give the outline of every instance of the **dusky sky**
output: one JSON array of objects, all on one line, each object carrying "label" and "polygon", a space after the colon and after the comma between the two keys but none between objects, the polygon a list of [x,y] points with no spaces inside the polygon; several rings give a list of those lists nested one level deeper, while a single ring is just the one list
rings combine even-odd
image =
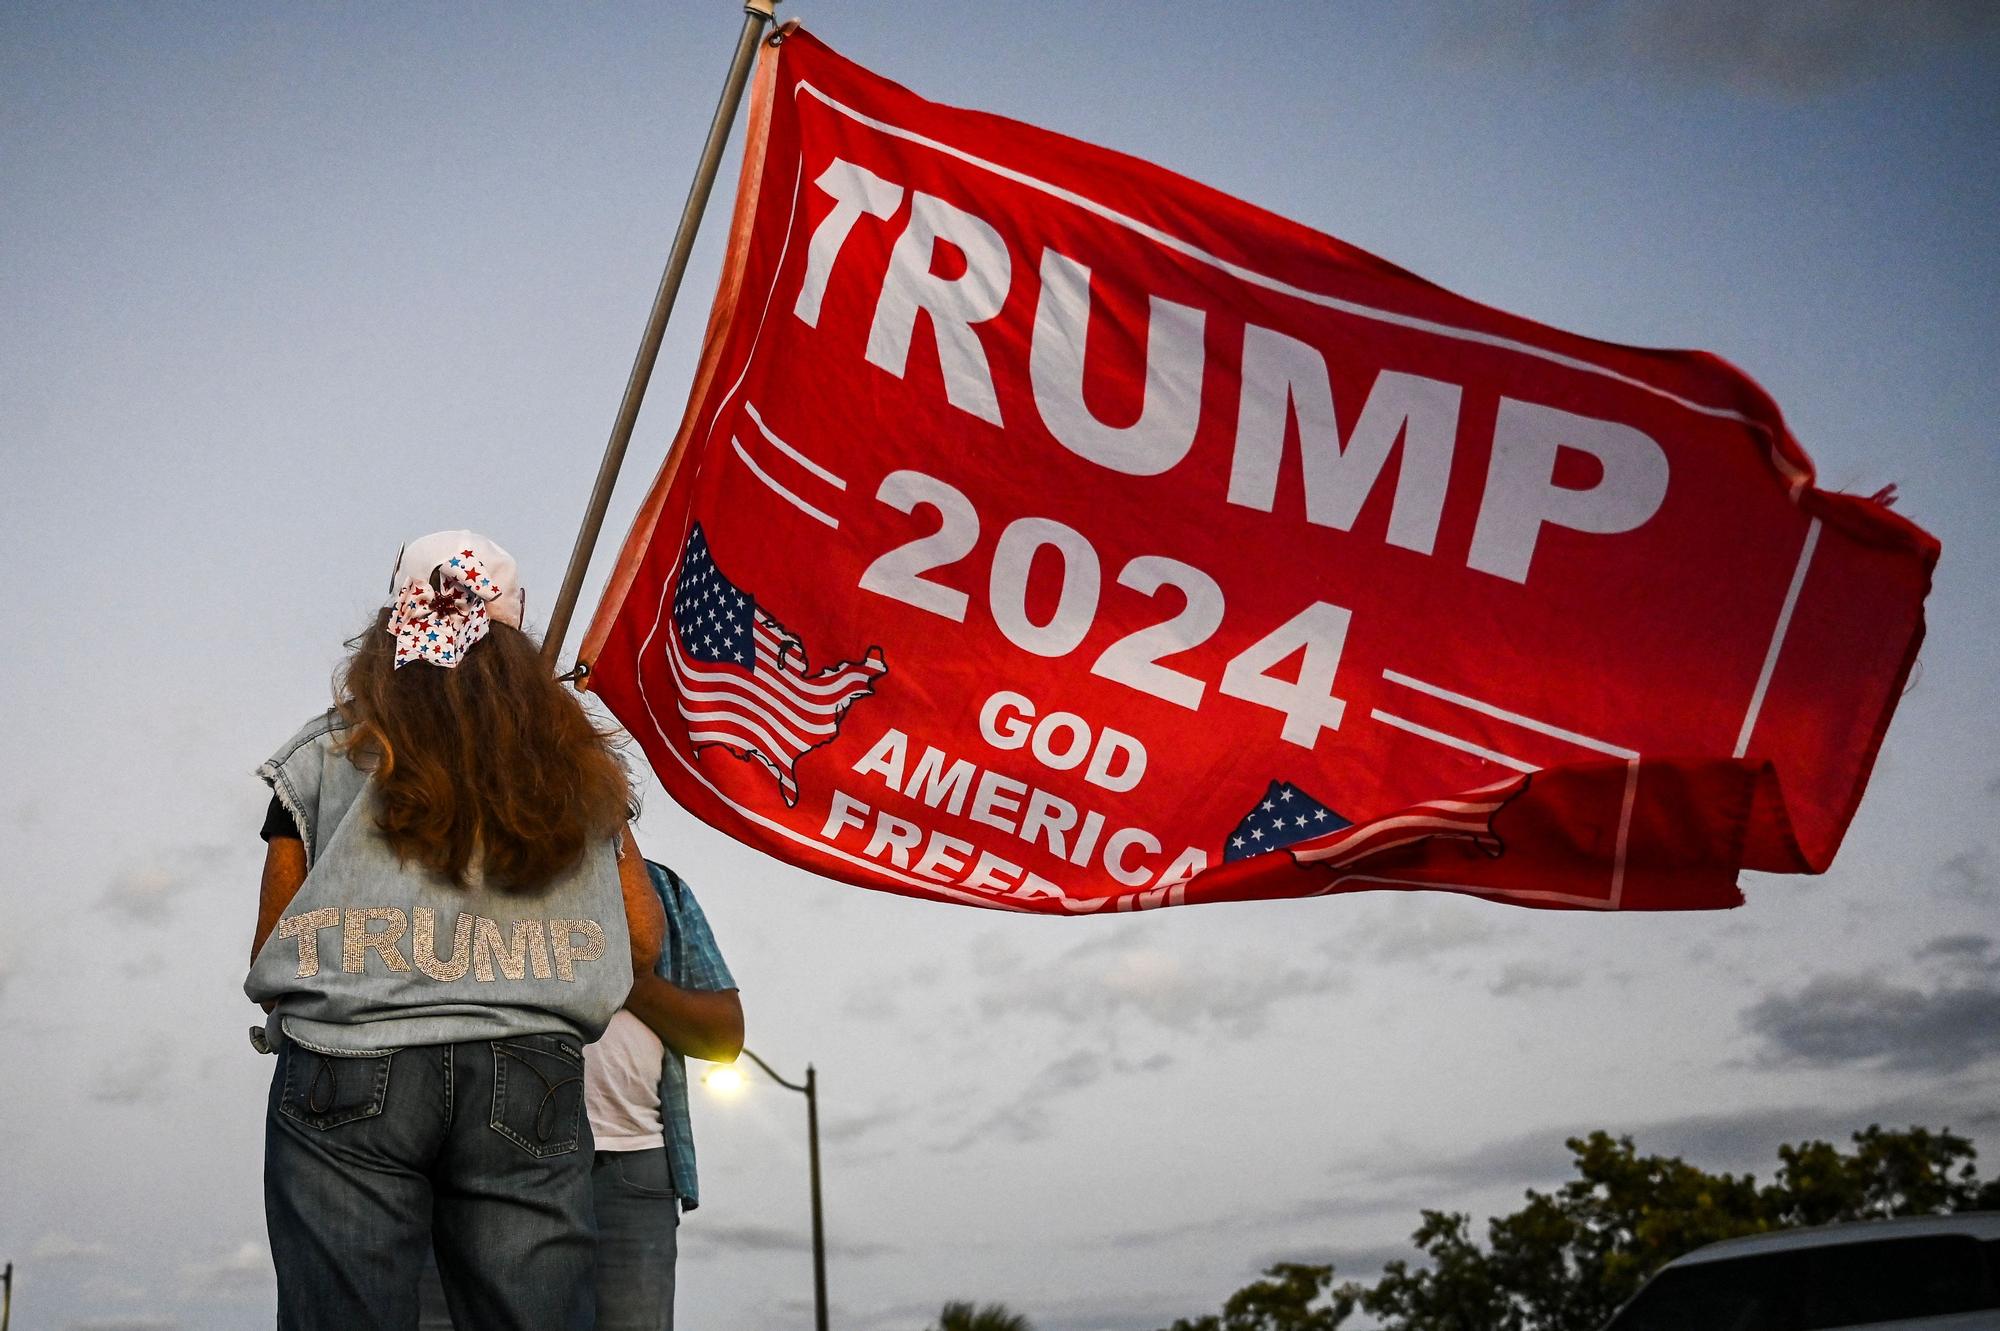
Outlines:
[{"label": "dusky sky", "polygon": [[[2000,399],[2000,9],[1940,0],[1406,5],[840,3],[784,5],[838,50],[932,98],[1011,115],[1143,156],[1339,236],[1476,299],[1603,339],[1714,350],[1769,388],[1832,489],[1900,488],[1900,508],[1944,540],[1925,651],[1841,857],[1824,878],[1751,877],[1737,912],[1608,917],[1529,912],[1441,895],[1377,895],[1066,920],[1015,918],[870,894],[782,868],[692,821],[650,784],[639,840],[694,882],[744,990],[752,1047],[794,1076],[811,1060],[822,1077],[832,1300],[843,1328],[916,1331],[946,1298],[1004,1299],[1047,1331],[1144,1331],[1207,1310],[1274,1258],[1330,1259],[1362,1278],[1399,1254],[1422,1205],[1489,1214],[1564,1176],[1563,1136],[1599,1126],[1714,1166],[1770,1172],[1778,1142],[1916,1122],[1972,1134],[2000,1169],[1999,603]],[[365,623],[400,540],[445,526],[483,529],[520,557],[535,622],[553,597],[741,16],[732,4],[454,7],[16,4],[0,7],[0,390],[8,752],[0,778],[0,1257],[17,1263],[16,1313],[25,1326],[229,1330],[269,1325],[273,1299],[261,1214],[261,1119],[270,1065],[248,1048],[242,982],[260,856],[258,760],[326,699],[342,640]],[[730,1331],[803,1324],[810,1315],[803,1104],[754,1077],[746,1095],[696,1102],[706,1204],[682,1226],[681,1324]],[[712,215],[667,340],[584,609],[678,417],[724,229]]]}]

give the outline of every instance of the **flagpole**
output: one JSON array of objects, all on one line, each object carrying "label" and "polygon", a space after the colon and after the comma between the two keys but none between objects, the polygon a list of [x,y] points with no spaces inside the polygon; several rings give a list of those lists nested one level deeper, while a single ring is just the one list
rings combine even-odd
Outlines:
[{"label": "flagpole", "polygon": [[744,0],[745,20],[669,255],[553,611],[546,627],[542,651],[544,660],[552,664],[558,659],[652,371],[765,24],[772,21],[777,0]]}]

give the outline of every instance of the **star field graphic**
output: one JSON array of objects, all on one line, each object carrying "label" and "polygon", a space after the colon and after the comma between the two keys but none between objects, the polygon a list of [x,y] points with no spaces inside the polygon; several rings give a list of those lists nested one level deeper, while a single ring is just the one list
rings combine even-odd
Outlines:
[{"label": "star field graphic", "polygon": [[715,568],[703,529],[696,523],[686,543],[674,598],[674,624],[685,655],[692,661],[746,665],[753,659],[755,648],[754,624],[759,616],[754,598],[740,590]]},{"label": "star field graphic", "polygon": [[1311,797],[1290,783],[1272,780],[1261,800],[1239,822],[1228,837],[1224,852],[1225,862],[1238,860],[1344,830],[1352,825],[1349,820]]}]

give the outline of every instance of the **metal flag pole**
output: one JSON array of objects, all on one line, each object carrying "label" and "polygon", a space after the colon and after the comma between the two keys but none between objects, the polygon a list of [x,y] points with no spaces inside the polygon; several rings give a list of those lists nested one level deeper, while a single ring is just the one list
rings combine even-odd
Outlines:
[{"label": "metal flag pole", "polygon": [[772,21],[777,0],[745,0],[745,20],[638,351],[605,450],[590,499],[544,636],[543,658],[552,664],[558,659],[652,371],[765,24]]}]

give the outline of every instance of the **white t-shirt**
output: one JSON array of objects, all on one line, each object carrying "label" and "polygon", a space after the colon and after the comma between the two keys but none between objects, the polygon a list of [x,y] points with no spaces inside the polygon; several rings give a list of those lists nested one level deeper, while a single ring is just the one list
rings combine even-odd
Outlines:
[{"label": "white t-shirt", "polygon": [[664,1144],[659,1088],[663,1070],[664,1049],[661,1040],[638,1018],[621,1008],[596,1042],[586,1045],[585,1106],[597,1150],[616,1152],[661,1148]]}]

